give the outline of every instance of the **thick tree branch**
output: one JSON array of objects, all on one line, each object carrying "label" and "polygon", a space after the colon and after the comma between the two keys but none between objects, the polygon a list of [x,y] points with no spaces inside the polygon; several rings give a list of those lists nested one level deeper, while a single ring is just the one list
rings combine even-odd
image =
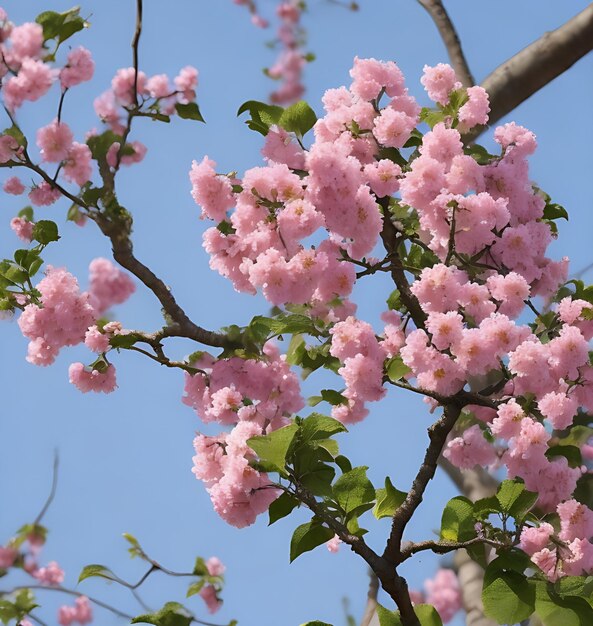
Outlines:
[{"label": "thick tree branch", "polygon": [[[556,30],[547,32],[540,38],[525,48],[494,70],[482,83],[490,98],[491,111],[489,117],[490,125],[495,123],[540,89],[564,72],[580,59],[593,49],[593,3]],[[483,127],[473,134],[474,138],[484,131]]]},{"label": "thick tree branch", "polygon": [[464,54],[459,36],[441,0],[417,0],[419,3],[429,14],[436,26],[447,51],[451,63],[459,79],[464,87],[474,86],[475,82]]}]

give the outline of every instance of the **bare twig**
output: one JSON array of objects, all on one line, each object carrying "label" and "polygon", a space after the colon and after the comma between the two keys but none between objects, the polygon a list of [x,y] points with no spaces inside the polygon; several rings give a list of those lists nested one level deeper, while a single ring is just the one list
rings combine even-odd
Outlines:
[{"label": "bare twig", "polygon": [[482,537],[476,537],[472,539],[464,542],[457,542],[435,541],[429,540],[417,543],[413,543],[408,546],[402,548],[401,553],[401,560],[403,561],[408,559],[415,554],[419,552],[429,550],[437,554],[444,554],[461,549],[467,548],[476,545],[483,544],[498,548],[508,547],[507,544]]},{"label": "bare twig", "polygon": [[46,500],[42,508],[33,523],[33,526],[38,526],[49,508],[55,497],[58,481],[59,457],[58,452],[54,450],[54,457],[52,475],[52,481],[50,491]]},{"label": "bare twig", "polygon": [[436,26],[447,51],[449,58],[457,76],[465,88],[466,87],[474,86],[475,82],[464,54],[459,36],[441,0],[417,0],[419,3],[429,14]]},{"label": "bare twig", "polygon": [[139,42],[142,31],[142,22],[143,0],[137,0],[136,5],[137,9],[136,14],[136,24],[134,36],[132,42],[134,75],[134,101],[137,107],[138,105],[138,91],[137,93],[138,80],[139,62],[138,58]]}]

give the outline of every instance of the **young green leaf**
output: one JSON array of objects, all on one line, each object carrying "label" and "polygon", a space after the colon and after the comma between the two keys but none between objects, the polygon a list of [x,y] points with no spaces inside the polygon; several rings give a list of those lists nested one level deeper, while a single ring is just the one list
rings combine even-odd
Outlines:
[{"label": "young green leaf", "polygon": [[322,544],[330,540],[335,535],[334,531],[321,525],[318,521],[314,521],[298,526],[292,536],[290,548],[290,562],[294,561],[297,557],[305,552],[310,551]]},{"label": "young green leaf", "polygon": [[376,504],[373,510],[373,514],[377,519],[381,519],[385,517],[392,517],[398,507],[402,504],[406,497],[407,493],[399,490],[394,487],[389,477],[386,477],[385,482],[385,488],[378,489],[376,492]]},{"label": "young green leaf", "polygon": [[332,488],[333,493],[338,503],[346,513],[348,513],[363,505],[373,502],[375,499],[375,490],[372,484],[366,475],[367,467],[357,467],[342,475],[335,483]]},{"label": "young green leaf", "polygon": [[462,496],[451,498],[447,504],[443,512],[441,524],[441,539],[447,541],[465,541],[470,539],[475,535],[473,503],[468,499]]}]

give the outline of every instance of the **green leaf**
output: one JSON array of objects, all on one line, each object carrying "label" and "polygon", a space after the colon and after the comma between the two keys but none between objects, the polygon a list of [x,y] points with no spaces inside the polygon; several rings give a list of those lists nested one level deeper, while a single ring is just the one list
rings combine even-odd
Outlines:
[{"label": "green leaf", "polygon": [[500,559],[496,559],[486,567],[482,596],[485,615],[495,620],[500,624],[516,624],[531,616],[535,609],[535,585],[522,574],[516,571],[508,569],[501,569]]},{"label": "green leaf", "polygon": [[498,488],[496,496],[503,512],[509,514],[511,508],[515,502],[525,490],[525,485],[521,482],[514,480],[504,480]]},{"label": "green leaf", "polygon": [[407,493],[399,490],[394,487],[389,477],[386,477],[385,482],[385,488],[378,489],[376,493],[376,504],[373,510],[373,514],[377,519],[381,519],[385,517],[392,517],[397,509],[403,502],[408,494]]},{"label": "green leaf", "polygon": [[319,396],[313,396],[309,398],[308,403],[311,406],[315,406],[322,401],[326,401],[333,406],[347,404],[349,400],[339,392],[335,390],[329,389],[322,389]]},{"label": "green leaf", "polygon": [[308,622],[301,625],[302,626],[332,626],[332,625],[325,622],[323,622],[316,620],[317,621]]},{"label": "green leaf", "polygon": [[248,111],[252,119],[245,121],[249,128],[266,136],[271,125],[277,124],[284,111],[282,107],[252,100],[242,104],[238,111],[237,116]]},{"label": "green leaf", "polygon": [[197,576],[204,576],[208,575],[208,569],[205,560],[201,557],[197,557],[195,563],[192,573]]},{"label": "green leaf", "polygon": [[201,580],[194,582],[190,584],[186,593],[186,597],[188,598],[199,593],[202,589],[206,583],[206,579],[201,579]]},{"label": "green leaf", "polygon": [[24,218],[28,221],[34,221],[34,212],[32,207],[31,206],[27,206],[20,210],[17,215],[20,217]]},{"label": "green leaf", "polygon": [[95,577],[99,577],[118,582],[121,580],[108,568],[102,565],[96,564],[92,564],[84,567],[80,574],[78,579],[78,583],[88,578]]},{"label": "green leaf", "polygon": [[2,134],[11,136],[15,139],[19,146],[26,147],[28,143],[26,138],[24,134],[18,125],[14,124],[12,126],[4,130]]},{"label": "green leaf", "polygon": [[332,488],[333,493],[338,503],[347,514],[362,505],[370,503],[375,500],[375,490],[372,484],[366,475],[367,467],[357,467],[348,472],[344,473],[335,483]]},{"label": "green leaf", "polygon": [[[442,621],[437,611],[432,605],[422,604],[414,605],[414,610],[421,626],[442,626]],[[390,611],[381,605],[377,605],[377,614],[380,626],[402,626],[402,621],[399,611]]]},{"label": "green leaf", "polygon": [[426,123],[431,129],[438,123],[443,121],[445,116],[442,111],[428,108],[424,107],[421,111],[420,116],[420,121]]},{"label": "green leaf", "polygon": [[55,222],[48,220],[41,220],[36,222],[32,232],[32,238],[42,244],[46,245],[59,240],[58,228]]},{"label": "green leaf", "polygon": [[547,449],[545,455],[550,460],[557,457],[565,457],[567,460],[569,465],[574,468],[582,466],[582,455],[579,447],[572,445],[555,445]]},{"label": "green leaf", "polygon": [[451,499],[446,505],[442,516],[440,536],[442,540],[449,541],[465,541],[470,539],[475,536],[473,504],[470,500],[462,496],[458,496]]},{"label": "green leaf", "polygon": [[347,432],[346,427],[340,422],[328,416],[318,413],[313,413],[303,420],[300,427],[300,435],[303,442],[326,439],[340,432]]},{"label": "green leaf", "polygon": [[193,619],[193,615],[182,605],[176,602],[167,602],[158,612],[139,616],[132,619],[130,623],[145,623],[152,624],[156,626],[189,626]]},{"label": "green leaf", "polygon": [[286,455],[299,427],[296,423],[292,423],[267,435],[253,437],[248,440],[247,443],[259,457],[263,461],[270,464],[279,472],[284,472],[286,461]]},{"label": "green leaf", "polygon": [[55,39],[61,44],[77,32],[88,26],[88,24],[79,14],[80,9],[76,6],[62,13],[58,13],[53,11],[47,11],[43,12],[37,16],[35,21],[42,26],[44,41]]},{"label": "green leaf", "polygon": [[558,204],[554,203],[548,203],[544,208],[543,216],[545,220],[550,220],[563,219],[568,220],[569,218],[568,213],[565,208]]},{"label": "green leaf", "polygon": [[396,382],[411,371],[409,367],[404,364],[401,356],[397,355],[388,361],[386,368],[386,372],[388,376],[391,381]]},{"label": "green leaf", "polygon": [[93,159],[99,161],[105,159],[108,151],[112,144],[117,142],[121,144],[123,140],[121,136],[110,130],[107,130],[101,134],[90,136],[86,142],[91,152]]},{"label": "green leaf", "polygon": [[269,517],[269,525],[271,525],[277,521],[287,516],[299,505],[299,501],[293,496],[285,492],[280,495],[277,499],[272,502],[268,509]]},{"label": "green leaf", "polygon": [[292,536],[290,548],[290,562],[293,562],[297,557],[305,552],[310,551],[333,538],[335,533],[330,529],[321,525],[317,520],[298,526]]},{"label": "green leaf", "polygon": [[315,124],[317,120],[317,116],[307,102],[303,101],[299,101],[283,111],[277,123],[288,132],[294,132],[300,136],[304,136]]},{"label": "green leaf", "polygon": [[137,334],[131,333],[126,333],[114,335],[109,339],[109,343],[112,348],[128,349],[135,344],[138,340]]},{"label": "green leaf", "polygon": [[559,595],[554,589],[554,585],[541,581],[535,583],[536,589],[535,612],[545,626],[590,626],[593,622],[593,610],[588,602],[583,598],[572,595]]},{"label": "green leaf", "polygon": [[180,103],[176,103],[175,106],[176,111],[180,118],[193,120],[205,123],[205,121],[200,111],[198,104],[194,102],[184,104]]}]

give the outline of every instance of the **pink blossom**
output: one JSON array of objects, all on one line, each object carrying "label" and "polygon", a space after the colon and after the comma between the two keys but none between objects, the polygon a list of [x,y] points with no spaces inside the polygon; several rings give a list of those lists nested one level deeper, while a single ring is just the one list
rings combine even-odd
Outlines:
[{"label": "pink blossom", "polygon": [[34,570],[32,574],[42,585],[52,586],[56,586],[62,583],[64,579],[64,572],[55,561],[51,561],[44,567]]},{"label": "pink blossom", "polygon": [[6,134],[1,136],[0,137],[0,163],[6,163],[14,158],[20,150],[19,145],[15,138],[10,135]]},{"label": "pink blossom", "polygon": [[89,264],[89,284],[90,300],[98,315],[102,314],[110,308],[115,305],[124,303],[135,291],[135,285],[131,278],[107,259],[101,258],[96,258]]},{"label": "pink blossom", "polygon": [[51,86],[54,79],[54,74],[50,67],[41,61],[25,58],[17,75],[10,78],[3,86],[4,98],[6,106],[13,111],[21,106],[25,100],[35,101],[45,95]]},{"label": "pink blossom", "polygon": [[151,97],[156,98],[162,98],[172,93],[172,90],[169,84],[169,80],[166,74],[158,74],[160,75],[155,75],[148,79],[146,85],[148,91]]},{"label": "pink blossom", "polygon": [[103,372],[83,366],[85,365],[77,361],[69,366],[69,380],[81,393],[86,393],[90,391],[97,392],[110,393],[114,391],[117,386],[116,381],[116,374],[115,367],[111,364]]},{"label": "pink blossom", "polygon": [[488,113],[490,112],[489,97],[486,91],[481,86],[475,86],[467,88],[468,101],[459,109],[458,118],[464,130],[468,130],[477,125],[485,125],[488,121]]},{"label": "pink blossom", "polygon": [[557,505],[557,510],[561,524],[561,530],[558,536],[565,541],[571,541],[577,538],[582,538],[589,539],[593,538],[593,511],[583,504],[573,499],[571,499]]},{"label": "pink blossom", "polygon": [[209,558],[206,562],[206,567],[210,576],[221,576],[225,573],[226,568],[222,562],[216,557],[214,556]]},{"label": "pink blossom", "polygon": [[213,585],[206,585],[200,590],[199,594],[202,598],[206,604],[209,613],[213,614],[217,612],[220,608],[223,602],[218,598],[216,590]]},{"label": "pink blossom", "polygon": [[103,353],[109,350],[109,341],[110,337],[109,334],[101,332],[96,325],[94,325],[89,327],[85,335],[85,345],[94,352],[99,353]]},{"label": "pink blossom", "polygon": [[11,53],[17,61],[22,62],[28,58],[35,59],[39,57],[41,53],[43,41],[43,30],[40,24],[28,22],[19,26],[15,26],[12,30],[10,37],[12,45]]},{"label": "pink blossom", "polygon": [[19,238],[26,243],[30,243],[32,239],[33,228],[35,224],[21,217],[13,217],[10,223],[10,227]]},{"label": "pink blossom", "polygon": [[136,79],[136,72],[132,67],[119,69],[116,73],[111,82],[111,86],[116,100],[124,106],[131,106],[135,101],[134,87],[136,86],[138,94],[143,94],[146,90],[146,76],[143,71],[139,71]]},{"label": "pink blossom", "polygon": [[451,463],[457,467],[464,469],[472,468],[477,465],[481,466],[485,466],[493,464],[497,458],[496,452],[493,446],[485,439],[480,426],[474,425],[464,431],[462,436],[450,440],[443,454]]},{"label": "pink blossom", "polygon": [[189,102],[194,100],[196,96],[195,90],[196,90],[198,83],[198,71],[195,67],[187,66],[180,70],[179,74],[174,79],[175,86],[181,93],[179,98],[181,102]]},{"label": "pink blossom", "polygon": [[91,151],[87,145],[73,142],[71,147],[63,164],[62,173],[65,179],[82,186],[90,180],[92,173]]},{"label": "pink blossom", "polygon": [[457,577],[453,570],[447,569],[439,569],[433,579],[426,580],[424,584],[426,595],[426,603],[433,605],[436,609],[444,623],[448,623],[462,607],[461,591]]},{"label": "pink blossom", "polygon": [[60,73],[60,80],[62,89],[70,88],[84,82],[91,80],[94,74],[95,64],[89,51],[83,47],[79,47],[69,52],[66,64]]},{"label": "pink blossom", "polygon": [[521,531],[519,547],[530,556],[544,549],[550,543],[550,538],[554,533],[554,529],[550,523],[542,523],[536,527],[529,527],[525,526]]},{"label": "pink blossom", "polygon": [[34,364],[45,365],[51,363],[62,346],[75,345],[83,341],[87,328],[95,322],[95,312],[89,301],[89,294],[80,293],[77,280],[64,269],[59,269],[48,266],[45,277],[36,287],[41,294],[41,308],[35,304],[28,304],[24,309],[18,321],[22,334],[30,339],[28,360]]},{"label": "pink blossom", "polygon": [[25,191],[25,187],[19,178],[14,176],[6,180],[3,186],[3,189],[6,193],[14,195],[21,195]]},{"label": "pink blossom", "polygon": [[18,551],[14,548],[5,546],[0,546],[0,569],[7,569],[11,567],[15,561],[18,555]]},{"label": "pink blossom", "polygon": [[402,72],[394,62],[386,62],[378,61],[372,58],[366,59],[361,59],[355,56],[353,67],[350,71],[350,74],[353,79],[351,90],[354,94],[364,100],[372,100],[377,98],[382,88],[389,97],[402,95],[405,91],[404,80]]},{"label": "pink blossom", "polygon": [[433,67],[425,65],[423,76],[421,82],[427,92],[430,99],[442,105],[446,105],[449,99],[449,94],[454,90],[461,88],[461,84],[458,80],[452,67],[447,64],[440,63]]},{"label": "pink blossom", "polygon": [[232,192],[232,185],[230,181],[227,177],[217,175],[215,169],[216,163],[205,156],[200,164],[193,160],[191,171],[189,175],[192,186],[192,196],[195,202],[202,207],[202,217],[207,217],[219,222],[225,219],[227,211],[235,205],[235,199]]},{"label": "pink blossom", "polygon": [[43,181],[32,188],[28,195],[29,198],[34,206],[48,206],[56,202],[61,196],[61,191],[56,187],[51,186],[48,182]]},{"label": "pink blossom", "polygon": [[342,541],[336,533],[333,538],[326,542],[326,546],[328,550],[330,553],[334,553],[338,552],[340,545]]}]

